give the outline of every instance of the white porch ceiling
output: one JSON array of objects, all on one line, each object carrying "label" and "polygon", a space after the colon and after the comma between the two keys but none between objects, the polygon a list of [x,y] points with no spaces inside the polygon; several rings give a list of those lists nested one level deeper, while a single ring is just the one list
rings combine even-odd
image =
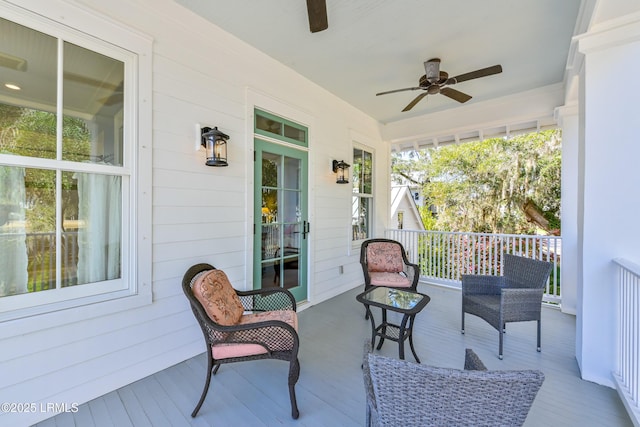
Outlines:
[{"label": "white porch ceiling", "polygon": [[[560,87],[565,91],[566,71],[571,48],[571,39],[576,29],[582,0],[485,0],[481,1],[453,0],[436,2],[429,0],[327,0],[329,28],[319,33],[310,33],[305,0],[175,0],[181,4],[308,78],[382,123],[393,126],[428,115],[460,110],[473,111],[474,106],[495,99],[508,99],[516,94],[555,91]],[[457,84],[453,87],[474,97],[463,105],[442,95],[429,95],[408,112],[400,112],[421,90],[376,96],[377,92],[415,86],[424,73],[423,62],[435,56],[441,59],[441,69],[453,76],[498,64],[502,65],[503,73]]]}]

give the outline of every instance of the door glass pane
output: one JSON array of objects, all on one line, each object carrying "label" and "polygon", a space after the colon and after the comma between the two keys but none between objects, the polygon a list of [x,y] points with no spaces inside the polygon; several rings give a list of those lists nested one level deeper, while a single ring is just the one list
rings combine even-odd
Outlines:
[{"label": "door glass pane", "polygon": [[262,163],[261,218],[261,267],[260,288],[279,286],[279,278],[281,267],[279,260],[275,259],[279,257],[279,252],[281,245],[281,222],[279,208],[280,207],[278,184],[281,159],[279,155],[263,152],[261,164]]},{"label": "door glass pane", "polygon": [[262,224],[262,241],[261,260],[269,260],[275,258],[278,250],[280,246],[280,226],[277,224]]},{"label": "door glass pane", "polygon": [[277,287],[278,285],[280,267],[279,262],[273,260],[261,261],[261,267],[260,288]]},{"label": "door glass pane", "polygon": [[291,288],[299,285],[299,263],[301,220],[301,179],[301,160],[272,153],[262,152],[262,204],[261,213],[262,219],[261,264],[262,274],[261,287],[280,287]]},{"label": "door glass pane", "polygon": [[284,157],[284,178],[283,176],[284,184],[284,188],[291,189],[300,189],[300,171],[301,163],[299,159],[292,158],[288,157]]},{"label": "door glass pane", "polygon": [[64,97],[65,122],[63,129],[63,159],[67,160],[122,165],[124,89],[124,66],[122,62],[72,44],[64,42]]},{"label": "door glass pane", "polygon": [[283,217],[282,219],[284,223],[298,223],[300,220],[300,192],[291,190],[282,190],[282,203],[283,207],[282,212]]},{"label": "door glass pane", "polygon": [[280,270],[277,275],[277,282],[278,286],[288,289],[295,287],[299,285],[299,243],[294,246],[285,246],[281,254],[282,255],[277,262],[281,263],[282,268]]},{"label": "door glass pane", "polygon": [[262,210],[261,208],[262,222],[264,224],[270,224],[278,222],[278,193],[277,189],[271,189],[263,188],[262,191]]},{"label": "door glass pane", "polygon": [[262,186],[265,187],[274,187],[274,188],[278,186],[278,174],[280,163],[280,156],[274,154],[268,153],[263,153],[262,164]]}]

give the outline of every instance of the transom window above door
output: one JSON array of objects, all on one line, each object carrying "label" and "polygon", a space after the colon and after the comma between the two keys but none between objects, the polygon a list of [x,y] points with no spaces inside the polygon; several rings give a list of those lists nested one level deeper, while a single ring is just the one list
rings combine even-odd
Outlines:
[{"label": "transom window above door", "polygon": [[255,128],[254,130],[256,134],[273,138],[286,142],[305,147],[308,147],[308,140],[307,127],[291,121],[279,116],[257,109],[255,111]]}]

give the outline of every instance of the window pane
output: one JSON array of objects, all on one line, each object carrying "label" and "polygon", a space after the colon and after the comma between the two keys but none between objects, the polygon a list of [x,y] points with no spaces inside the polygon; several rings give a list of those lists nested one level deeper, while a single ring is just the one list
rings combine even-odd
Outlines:
[{"label": "window pane", "polygon": [[352,181],[353,189],[353,193],[360,193],[361,191],[362,162],[362,158],[363,154],[362,150],[354,148],[353,153]]},{"label": "window pane", "polygon": [[256,128],[279,136],[282,135],[282,124],[279,122],[268,118],[256,113]]},{"label": "window pane", "polygon": [[0,256],[0,297],[9,295],[20,294],[28,292],[27,262],[28,264],[27,251],[25,213],[25,206],[26,198],[24,180],[25,172],[24,168],[1,166],[0,171],[0,249],[2,256]]},{"label": "window pane", "polygon": [[307,133],[303,130],[286,124],[284,124],[284,136],[301,142],[305,142],[306,134]]},{"label": "window pane", "polygon": [[42,170],[27,168],[0,166],[0,250],[2,254],[0,258],[0,296],[4,296],[52,289],[56,289],[55,214],[55,171]]},{"label": "window pane", "polygon": [[123,165],[123,125],[124,66],[122,62],[72,44],[64,42],[64,105],[65,119],[63,127],[63,159],[65,160]]},{"label": "window pane", "polygon": [[372,153],[365,151],[363,152],[362,175],[362,183],[361,192],[367,194],[372,194]]},{"label": "window pane", "polygon": [[352,229],[353,231],[352,240],[360,240],[369,238],[369,229],[371,210],[371,199],[360,197],[353,197],[352,212]]},{"label": "window pane", "polygon": [[77,268],[77,285],[121,278],[122,205],[122,177],[87,173],[65,174],[65,180],[77,180],[77,191],[70,188],[67,202],[63,207],[71,212],[75,209],[74,203],[77,198],[78,259]]},{"label": "window pane", "polygon": [[51,159],[56,157],[56,96],[57,40],[52,37],[4,19],[0,18],[0,65],[2,72],[2,86],[0,86],[0,122],[0,152],[18,155]]}]

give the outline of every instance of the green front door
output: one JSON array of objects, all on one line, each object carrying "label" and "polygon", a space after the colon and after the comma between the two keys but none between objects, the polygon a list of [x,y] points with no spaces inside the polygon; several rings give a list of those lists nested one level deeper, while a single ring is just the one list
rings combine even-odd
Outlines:
[{"label": "green front door", "polygon": [[307,214],[307,174],[308,156],[306,151],[255,138],[255,162],[254,169],[255,185],[254,204],[255,208],[254,261],[254,289],[276,287],[285,288],[292,292],[298,302],[307,300],[307,283],[308,243],[310,227]]}]

